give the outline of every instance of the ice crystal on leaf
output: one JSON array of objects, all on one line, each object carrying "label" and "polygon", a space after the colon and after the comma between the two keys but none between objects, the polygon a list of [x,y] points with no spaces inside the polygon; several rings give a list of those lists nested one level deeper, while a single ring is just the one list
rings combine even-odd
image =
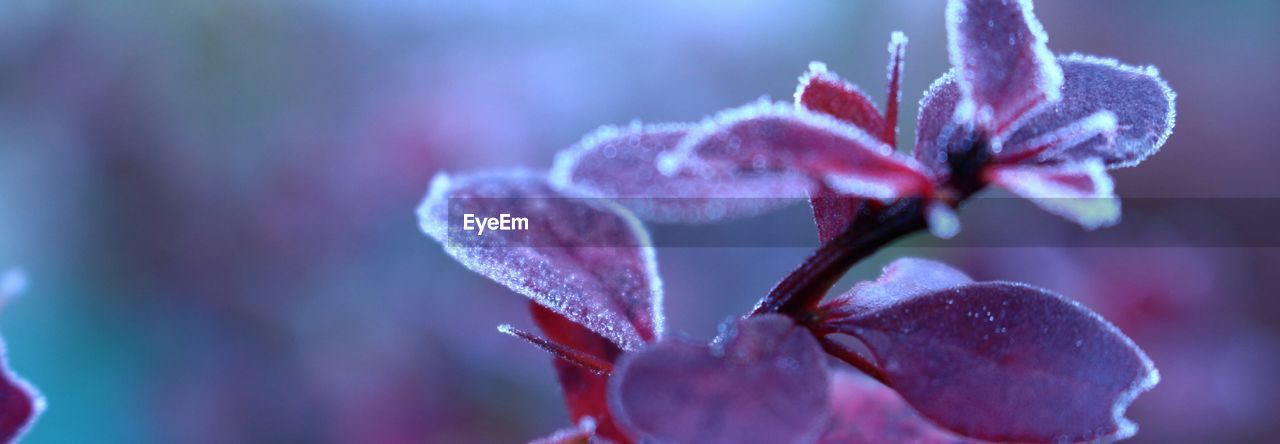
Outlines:
[{"label": "ice crystal on leaf", "polygon": [[938,263],[905,258],[889,266],[880,280],[859,286],[829,303],[827,326],[857,338],[865,344],[887,383],[926,418],[962,435],[994,441],[1079,441],[1126,438],[1137,430],[1122,414],[1136,395],[1153,387],[1159,376],[1146,355],[1122,332],[1078,303],[1042,289],[1009,282],[971,282],[963,274]]},{"label": "ice crystal on leaf", "polygon": [[[633,350],[662,334],[661,285],[647,232],[625,209],[602,202],[568,198],[550,186],[542,175],[529,172],[507,172],[454,177],[441,174],[434,179],[428,195],[419,208],[419,218],[423,231],[443,244],[447,252],[468,268],[528,297],[549,309],[583,325],[625,349]],[[528,231],[491,231],[480,237],[464,231],[465,225],[459,221],[464,214],[491,216],[510,214],[530,219]]]}]

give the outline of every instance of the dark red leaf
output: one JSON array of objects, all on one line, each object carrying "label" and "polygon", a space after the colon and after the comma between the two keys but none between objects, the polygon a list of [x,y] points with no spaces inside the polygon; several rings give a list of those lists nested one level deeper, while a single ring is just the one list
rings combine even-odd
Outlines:
[{"label": "dark red leaf", "polygon": [[611,405],[617,418],[638,442],[713,443],[788,443],[812,440],[820,433],[828,412],[828,386],[824,355],[812,334],[782,315],[764,315],[734,322],[728,333],[710,346],[667,338],[641,351],[625,355],[617,367],[610,390]]},{"label": "dark red leaf", "polygon": [[1062,72],[1046,44],[1048,37],[1032,12],[1033,7],[1029,0],[951,0],[948,5],[947,18],[951,62],[958,70],[959,85],[963,94],[956,113],[958,120],[973,123],[987,138],[1000,139],[1022,117],[1042,105],[1058,99],[1063,79]]},{"label": "dark red leaf", "polygon": [[705,122],[687,136],[675,150],[659,157],[659,169],[670,174],[690,170],[704,175],[732,171],[762,174],[802,173],[813,180],[811,192],[821,183],[842,194],[884,200],[910,196],[926,195],[931,192],[931,181],[920,165],[910,159],[898,155],[886,144],[858,128],[825,115],[797,109],[786,105],[761,103],[727,111]]},{"label": "dark red leaf", "polygon": [[[604,201],[568,198],[550,187],[541,175],[525,172],[513,172],[454,177],[438,174],[418,212],[422,230],[443,244],[445,251],[469,268],[515,291],[609,339],[624,349],[633,350],[662,335],[661,285],[648,235],[638,221],[623,209]],[[462,220],[465,213],[481,217],[497,217],[502,214],[528,219],[527,229],[506,231],[490,230],[481,235],[476,230],[468,231]]]},{"label": "dark red leaf", "polygon": [[1101,159],[1108,168],[1132,166],[1158,151],[1172,132],[1175,122],[1176,95],[1153,67],[1134,67],[1121,64],[1114,60],[1081,55],[1071,55],[1058,58],[1065,75],[1065,83],[1061,100],[1024,122],[1009,138],[1005,145],[1011,153],[1040,148],[1045,137],[1079,122],[1084,123],[1086,128],[1098,126],[1096,114],[1106,111],[1112,115],[1112,129],[1096,137],[1081,137],[1088,134],[1075,134],[1074,143],[1061,143],[1056,149],[1042,150],[1033,160],[1039,163],[1076,162],[1092,158]]},{"label": "dark red leaf", "polygon": [[955,110],[961,98],[961,93],[955,81],[956,70],[952,69],[934,81],[921,100],[918,112],[914,157],[928,168],[939,178],[949,177],[948,157],[950,153],[962,152],[971,148],[975,137],[970,125],[955,123]]},{"label": "dark red leaf", "polygon": [[[44,408],[45,403],[43,398],[33,386],[11,371],[7,357],[7,350],[3,340],[0,340],[0,442],[15,442],[24,434]],[[21,271],[11,270],[0,270],[0,309],[8,304],[9,300],[23,289],[25,279]]]},{"label": "dark red leaf", "polygon": [[818,62],[813,62],[806,73],[800,78],[800,84],[795,94],[796,106],[812,111],[828,115],[853,125],[869,135],[880,137],[883,142],[891,146],[894,142],[892,138],[884,139],[886,120],[867,95],[854,85],[842,79],[828,70],[825,64]]},{"label": "dark red leaf", "polygon": [[[594,435],[622,443],[628,440],[616,423],[609,409],[607,395],[609,376],[600,374],[578,365],[561,359],[554,359],[554,365],[570,417],[577,425],[590,424]],[[532,318],[542,331],[552,340],[581,352],[592,355],[611,363],[615,362],[621,353],[620,349],[610,341],[572,321],[535,303],[530,303]]]},{"label": "dark red leaf", "polygon": [[[1041,289],[1012,282],[967,283],[941,290],[924,291],[912,286],[874,285],[879,291],[864,291],[870,301],[854,300],[846,317],[832,322],[830,326],[862,340],[878,362],[886,382],[922,415],[962,435],[988,440],[1050,442],[1118,439],[1131,436],[1137,428],[1122,416],[1132,399],[1158,382],[1158,374],[1144,353],[1112,325],[1079,304]],[[905,275],[888,280],[896,282],[908,279]]]},{"label": "dark red leaf", "polygon": [[656,159],[660,153],[674,149],[693,125],[682,124],[648,125],[635,124],[627,127],[604,127],[585,137],[580,143],[558,155],[550,176],[553,185],[576,194],[605,198],[615,198],[617,203],[633,211],[642,219],[662,222],[701,223],[753,216],[794,202],[794,198],[805,196],[813,182],[798,174],[757,174],[747,171],[725,171],[718,174],[699,175],[687,170],[666,176],[657,170]]},{"label": "dark red leaf", "polygon": [[818,442],[822,444],[871,443],[897,443],[934,444],[976,442],[955,435],[922,418],[893,390],[864,375],[855,372],[839,371],[831,374],[831,398],[833,418],[830,424]]},{"label": "dark red leaf", "polygon": [[986,180],[1030,200],[1046,210],[1077,223],[1088,229],[1114,225],[1120,218],[1120,200],[1115,196],[1113,183],[1101,161],[1095,159],[1083,163],[1055,165],[1002,165],[994,166],[986,172]]},{"label": "dark red leaf", "polygon": [[[1058,58],[1066,80],[1060,100],[1021,121],[1013,128],[997,158],[997,162],[1042,164],[1075,163],[1098,158],[1109,168],[1133,166],[1158,151],[1174,128],[1176,95],[1151,67],[1140,68],[1123,65],[1113,60],[1077,55]],[[950,123],[961,94],[953,71],[936,80],[922,101],[918,124],[916,158],[936,172],[945,173],[947,152],[966,148],[971,140],[965,130]]]}]

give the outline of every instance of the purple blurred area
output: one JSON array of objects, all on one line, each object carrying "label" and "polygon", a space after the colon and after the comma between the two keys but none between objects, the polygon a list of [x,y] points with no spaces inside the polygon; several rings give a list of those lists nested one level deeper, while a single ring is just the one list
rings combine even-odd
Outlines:
[{"label": "purple blurred area", "polygon": [[[502,322],[531,327],[523,298],[463,269],[418,231],[413,212],[434,172],[519,167],[548,168],[555,153],[600,125],[690,120],[767,95],[788,101],[809,60],[820,60],[882,101],[888,34],[901,29],[910,37],[905,78],[902,140],[911,140],[916,99],[947,66],[942,0],[880,1],[646,2],[627,6],[586,1],[310,1],[0,0],[0,269],[19,264],[30,274],[30,290],[0,316],[12,366],[43,391],[51,406],[27,437],[29,442],[522,442],[568,425],[546,354],[494,330]],[[872,277],[887,260],[910,254],[945,260],[981,279],[1021,280],[1074,297],[1115,322],[1149,353],[1162,372],[1163,383],[1135,403],[1129,415],[1142,427],[1134,442],[1251,442],[1280,440],[1280,385],[1265,380],[1280,371],[1280,251],[1264,248],[939,248],[942,242],[921,238],[876,256],[847,279]],[[1274,143],[1280,95],[1280,3],[1265,1],[1044,1],[1035,8],[1057,52],[1085,52],[1158,67],[1179,95],[1177,130],[1163,151],[1138,168],[1116,172],[1118,192],[1129,197],[1280,197],[1280,152]],[[809,251],[802,248],[669,248],[658,250],[670,330],[708,339],[727,316],[742,314]],[[1153,226],[1125,227],[1176,243],[1179,234]],[[813,231],[812,223],[797,211],[792,230]]]}]

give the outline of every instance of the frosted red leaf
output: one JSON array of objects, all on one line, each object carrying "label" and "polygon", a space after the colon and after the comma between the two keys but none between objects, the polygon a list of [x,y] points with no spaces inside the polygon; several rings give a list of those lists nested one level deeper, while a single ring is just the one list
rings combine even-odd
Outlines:
[{"label": "frosted red leaf", "polygon": [[986,136],[999,139],[1020,119],[1040,106],[1058,99],[1062,82],[1062,72],[1046,45],[1048,38],[1032,11],[1033,7],[1029,0],[951,0],[948,5],[947,20],[950,60],[958,71],[957,79],[962,95],[956,114],[957,120],[972,123]]},{"label": "frosted red leaf", "polygon": [[[417,213],[422,230],[443,244],[445,251],[468,268],[519,293],[614,342],[624,350],[634,350],[661,335],[663,322],[661,314],[661,285],[647,231],[624,209],[606,201],[570,198],[549,186],[542,175],[528,172],[506,172],[453,177],[438,173]],[[525,230],[491,230],[481,235],[463,222],[465,213],[487,218],[505,214],[529,219]]]},{"label": "frosted red leaf", "polygon": [[704,122],[687,136],[676,149],[659,157],[659,169],[670,175],[686,170],[705,175],[734,171],[749,171],[759,174],[801,173],[815,181],[808,191],[814,191],[821,183],[844,195],[886,200],[928,194],[932,188],[931,181],[921,166],[912,160],[897,154],[881,140],[856,127],[826,115],[798,109],[785,105],[763,102],[727,111]]},{"label": "frosted red leaf", "polygon": [[585,137],[582,141],[558,155],[550,176],[552,183],[557,187],[577,195],[614,199],[619,204],[631,210],[641,219],[671,223],[705,223],[752,216],[784,206],[806,196],[813,182],[799,173],[775,172],[760,175],[752,171],[723,171],[700,175],[688,170],[665,176],[657,169],[656,160],[659,154],[674,149],[688,133],[692,125],[684,124],[645,125],[637,123],[626,127],[604,127]]},{"label": "frosted red leaf", "polygon": [[1159,150],[1171,133],[1175,124],[1176,112],[1175,108],[1176,96],[1155,68],[1127,66],[1111,59],[1080,55],[1068,55],[1058,59],[1066,77],[1061,100],[1024,121],[1004,145],[1013,153],[1039,147],[1034,141],[1076,122],[1083,122],[1102,111],[1113,115],[1113,130],[1039,153],[1032,160],[1038,163],[1060,163],[1099,159],[1109,168],[1133,166]]},{"label": "frosted red leaf", "polygon": [[821,432],[828,413],[828,383],[824,355],[813,335],[782,315],[764,315],[734,322],[725,335],[709,346],[679,339],[667,338],[643,350],[623,356],[615,371],[610,389],[611,405],[618,421],[640,442],[721,443],[786,443],[810,441]]},{"label": "frosted red leaf", "polygon": [[868,95],[854,85],[838,77],[835,73],[828,71],[826,65],[819,62],[813,62],[806,73],[800,79],[800,83],[795,94],[796,105],[808,110],[828,115],[857,127],[866,133],[880,138],[883,143],[893,146],[893,139],[884,137],[888,122],[872,102]]},{"label": "frosted red leaf", "polygon": [[1086,162],[1057,165],[997,165],[988,170],[986,174],[989,182],[1030,200],[1043,209],[1077,223],[1087,229],[1092,229],[1114,225],[1120,221],[1121,207],[1120,200],[1114,193],[1113,181],[1106,171],[1101,161],[1094,159]]},{"label": "frosted red leaf", "polygon": [[[1122,415],[1134,397],[1154,386],[1159,377],[1147,356],[1125,335],[1094,313],[1075,302],[1047,291],[1014,282],[966,283],[938,290],[907,286],[877,284],[872,286],[883,291],[863,292],[871,301],[854,300],[843,318],[830,322],[830,327],[861,340],[873,356],[884,380],[921,414],[947,429],[965,436],[994,441],[1066,442],[1128,438],[1137,428]],[[884,280],[895,282],[908,279],[905,275]],[[925,268],[936,273],[937,267]]]}]

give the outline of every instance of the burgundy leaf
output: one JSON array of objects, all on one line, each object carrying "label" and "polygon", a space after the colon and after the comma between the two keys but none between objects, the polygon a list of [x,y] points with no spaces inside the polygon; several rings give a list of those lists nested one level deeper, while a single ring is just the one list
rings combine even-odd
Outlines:
[{"label": "burgundy leaf", "polygon": [[[660,312],[662,292],[648,235],[639,222],[622,208],[597,200],[568,198],[550,187],[542,176],[527,172],[511,172],[452,177],[438,173],[417,213],[423,231],[443,244],[445,251],[467,267],[606,337],[625,350],[634,350],[661,335],[663,320]],[[482,217],[497,217],[504,214],[528,219],[525,230],[470,232],[463,220],[466,214]]]},{"label": "burgundy leaf", "polygon": [[1032,11],[1030,0],[951,0],[948,5],[947,18],[950,60],[959,71],[958,79],[963,96],[956,113],[957,120],[972,123],[988,137],[998,140],[1022,117],[1042,105],[1058,99],[1063,79],[1062,71],[1046,44],[1048,38]]},{"label": "burgundy leaf", "polygon": [[617,418],[637,441],[695,443],[787,443],[809,441],[816,437],[825,422],[828,408],[828,384],[824,356],[813,335],[782,315],[766,315],[736,321],[727,333],[710,346],[668,338],[622,358],[613,377],[610,389],[611,404]]},{"label": "burgundy leaf", "polygon": [[1066,78],[1061,100],[1020,125],[1005,145],[1012,151],[1044,149],[1037,141],[1054,132],[1080,122],[1087,123],[1101,111],[1113,114],[1114,130],[1101,137],[1082,138],[1078,133],[1074,143],[1064,143],[1054,149],[1040,151],[1033,160],[1042,163],[1076,162],[1091,158],[1101,159],[1108,168],[1134,166],[1160,149],[1173,130],[1176,114],[1175,108],[1176,96],[1154,67],[1134,67],[1121,64],[1114,60],[1081,55],[1071,55],[1058,58]]},{"label": "burgundy leaf", "polygon": [[683,171],[669,176],[658,172],[656,159],[660,153],[673,149],[684,137],[691,126],[682,124],[642,125],[637,123],[627,127],[604,127],[585,137],[580,143],[558,155],[550,176],[553,184],[562,189],[589,196],[616,199],[617,203],[633,211],[642,219],[660,222],[701,223],[753,216],[794,202],[794,198],[805,196],[812,182],[798,174],[755,174],[749,171],[735,171],[704,175]]},{"label": "burgundy leaf", "polygon": [[893,390],[864,375],[854,372],[840,371],[831,373],[831,397],[833,420],[819,440],[821,444],[868,443],[899,443],[934,444],[975,442],[955,435],[922,418]]},{"label": "burgundy leaf", "polygon": [[1032,201],[1042,208],[1079,224],[1088,230],[1116,224],[1120,218],[1120,201],[1115,195],[1112,181],[1101,161],[1095,160],[1074,164],[1052,165],[997,165],[988,170],[986,180]]},{"label": "burgundy leaf", "polygon": [[[590,424],[593,435],[619,442],[627,442],[626,437],[616,423],[609,409],[607,396],[609,377],[562,359],[554,359],[554,365],[570,417],[578,425]],[[610,341],[572,321],[535,303],[530,303],[532,318],[542,331],[552,340],[583,353],[589,354],[611,363],[615,362],[621,353],[620,349]]]},{"label": "burgundy leaf", "polygon": [[897,148],[898,117],[899,105],[901,98],[902,75],[905,63],[905,52],[908,40],[904,33],[895,31],[891,35],[891,39],[888,49],[890,56],[888,71],[887,102],[885,110],[883,140],[892,147]]},{"label": "burgundy leaf", "polygon": [[908,196],[928,195],[933,187],[928,176],[916,162],[898,155],[886,144],[858,128],[828,116],[777,104],[761,103],[727,111],[706,121],[688,135],[675,150],[659,157],[659,169],[670,174],[689,169],[704,175],[730,171],[772,174],[799,172],[813,179],[810,192],[822,183],[843,194],[885,200]]},{"label": "burgundy leaf", "polygon": [[963,152],[972,147],[976,136],[969,125],[956,124],[954,120],[956,114],[955,110],[961,99],[961,94],[955,80],[956,70],[952,69],[933,82],[919,104],[914,155],[917,160],[927,167],[939,178],[949,177],[948,157],[950,153]]},{"label": "burgundy leaf", "polygon": [[[4,342],[0,339],[0,442],[15,442],[24,434],[44,408],[45,404],[44,399],[34,387],[10,370],[7,355],[7,349]],[[26,279],[19,270],[0,271],[0,309],[8,304],[9,300],[22,290]]]},{"label": "burgundy leaf", "polygon": [[984,282],[919,293],[909,288],[896,300],[885,299],[851,304],[860,308],[831,326],[862,340],[878,362],[886,383],[924,416],[959,434],[986,440],[1048,442],[1122,439],[1136,432],[1136,427],[1122,415],[1134,397],[1154,386],[1159,377],[1149,359],[1132,341],[1096,314],[1074,302],[1047,291],[1016,283]]},{"label": "burgundy leaf", "polygon": [[895,143],[892,138],[884,138],[886,121],[867,95],[853,84],[843,80],[828,70],[826,65],[820,62],[811,62],[809,69],[800,79],[800,83],[795,94],[796,105],[808,110],[828,115],[858,127],[867,134],[880,137],[883,142],[891,146]]}]

